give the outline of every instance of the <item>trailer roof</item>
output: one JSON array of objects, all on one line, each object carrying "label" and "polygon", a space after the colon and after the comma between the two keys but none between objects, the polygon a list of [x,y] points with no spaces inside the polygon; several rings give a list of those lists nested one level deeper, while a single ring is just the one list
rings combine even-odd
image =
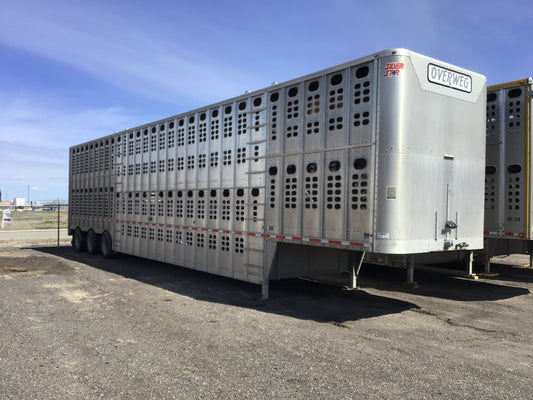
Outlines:
[{"label": "trailer roof", "polygon": [[533,84],[533,78],[529,77],[521,79],[507,82],[491,85],[487,87],[487,91],[492,91],[509,88],[512,87],[520,86],[524,86],[529,84]]}]

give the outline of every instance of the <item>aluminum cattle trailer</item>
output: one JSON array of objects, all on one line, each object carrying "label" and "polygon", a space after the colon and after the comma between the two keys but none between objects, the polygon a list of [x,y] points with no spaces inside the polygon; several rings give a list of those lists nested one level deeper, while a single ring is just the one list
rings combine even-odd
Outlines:
[{"label": "aluminum cattle trailer", "polygon": [[115,251],[226,276],[262,285],[262,295],[267,298],[269,280],[351,271],[353,286],[363,260],[406,266],[410,282],[413,278],[414,254],[483,249],[483,182],[485,163],[485,117],[486,79],[482,75],[403,49],[383,51],[303,77],[108,136],[70,148],[69,230],[75,249],[108,255]]},{"label": "aluminum cattle trailer", "polygon": [[531,216],[533,211],[532,198],[532,176],[531,153],[532,133],[531,96],[533,96],[533,78],[527,78],[490,86],[487,89],[486,158],[485,195],[485,271],[490,272],[490,258],[495,255],[511,254],[515,253],[530,254],[530,265],[533,265],[533,229]]}]

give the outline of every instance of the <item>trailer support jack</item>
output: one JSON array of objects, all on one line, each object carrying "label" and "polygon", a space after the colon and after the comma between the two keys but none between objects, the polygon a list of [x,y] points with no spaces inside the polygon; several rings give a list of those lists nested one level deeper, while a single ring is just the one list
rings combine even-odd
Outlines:
[{"label": "trailer support jack", "polygon": [[357,287],[357,281],[363,262],[366,252],[364,251],[362,252],[354,252],[353,254],[352,267],[352,273],[350,289],[356,289]]},{"label": "trailer support jack", "polygon": [[473,272],[473,268],[474,252],[470,250],[466,252],[467,272],[467,277],[477,279],[477,277]]},{"label": "trailer support jack", "polygon": [[261,288],[262,293],[261,294],[261,300],[268,300],[269,294],[269,282],[267,281],[266,283],[262,283]]},{"label": "trailer support jack", "polygon": [[407,257],[407,284],[409,285],[413,285],[413,286],[417,284],[414,280],[415,255],[411,255]]}]

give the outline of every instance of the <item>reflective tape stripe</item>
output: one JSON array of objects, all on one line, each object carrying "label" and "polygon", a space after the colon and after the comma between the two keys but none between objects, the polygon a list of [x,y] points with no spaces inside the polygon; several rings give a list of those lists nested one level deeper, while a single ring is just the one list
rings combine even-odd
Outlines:
[{"label": "reflective tape stripe", "polygon": [[[157,226],[162,227],[186,230],[199,231],[203,231],[228,234],[252,236],[256,237],[265,238],[287,240],[302,242],[329,244],[353,247],[370,247],[369,243],[354,242],[339,240],[332,240],[316,238],[307,238],[303,237],[261,233],[224,230],[209,228],[205,228],[189,226],[171,225],[144,222],[132,221],[114,220],[96,219],[94,220],[116,223],[135,225]],[[519,236],[519,234],[510,233],[505,235]],[[78,218],[83,220],[83,217]]]}]

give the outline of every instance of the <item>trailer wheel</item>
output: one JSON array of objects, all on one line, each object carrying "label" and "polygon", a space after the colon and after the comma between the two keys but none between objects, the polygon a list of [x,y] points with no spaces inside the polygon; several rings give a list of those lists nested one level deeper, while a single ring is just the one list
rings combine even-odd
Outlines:
[{"label": "trailer wheel", "polygon": [[101,247],[102,255],[106,258],[108,259],[112,257],[113,253],[112,248],[112,239],[110,234],[108,231],[104,231],[101,238]]},{"label": "trailer wheel", "polygon": [[85,240],[85,236],[81,229],[79,227],[75,229],[73,236],[72,245],[75,251],[77,252],[81,252],[85,250],[86,241]]},{"label": "trailer wheel", "polygon": [[99,253],[100,251],[100,236],[95,233],[94,230],[90,229],[87,233],[87,249],[90,254],[94,255]]}]

